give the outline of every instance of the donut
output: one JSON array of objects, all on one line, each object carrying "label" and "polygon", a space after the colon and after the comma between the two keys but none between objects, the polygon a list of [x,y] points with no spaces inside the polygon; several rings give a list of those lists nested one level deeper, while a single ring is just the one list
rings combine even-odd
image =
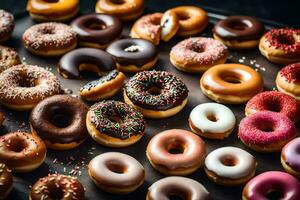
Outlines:
[{"label": "donut", "polygon": [[0,158],[1,162],[5,163],[9,168],[15,172],[29,172],[34,170],[40,166],[44,162],[46,155],[46,147],[43,141],[38,137],[34,135],[28,133],[22,132],[14,132],[10,133],[0,136]]},{"label": "donut", "polygon": [[287,173],[282,172],[278,171],[269,171],[258,175],[251,180],[247,183],[243,190],[242,196],[243,200],[248,200],[269,199],[295,200],[300,199],[300,182],[295,178]]},{"label": "donut", "polygon": [[96,73],[100,76],[117,68],[114,60],[112,56],[103,50],[91,48],[80,48],[71,51],[64,55],[60,60],[58,64],[58,70],[61,76],[62,75],[64,78],[69,79],[77,79],[81,78],[81,74],[79,74],[83,71],[90,71]]},{"label": "donut", "polygon": [[71,24],[72,29],[77,33],[79,44],[81,46],[104,49],[107,45],[120,37],[122,32],[122,25],[120,21],[117,17],[109,15],[103,14],[89,14],[80,17],[74,20]]},{"label": "donut", "polygon": [[10,13],[2,9],[0,9],[0,43],[2,43],[9,39],[11,36],[14,29],[14,16]]},{"label": "donut", "polygon": [[31,200],[52,199],[61,199],[70,200],[68,199],[84,200],[85,198],[85,190],[82,184],[74,177],[64,175],[60,174],[50,174],[47,176],[39,179],[32,187],[29,195],[29,199]]},{"label": "donut", "polygon": [[178,113],[184,108],[187,103],[188,99],[188,90],[186,85],[178,78],[172,74],[168,72],[164,71],[145,71],[137,73],[125,84],[124,89],[124,99],[127,104],[135,106],[143,115],[144,117],[151,118],[165,118],[170,117]]},{"label": "donut", "polygon": [[229,136],[233,130],[235,126],[236,120],[233,112],[227,107],[221,104],[213,103],[204,103],[195,107],[191,112],[189,118],[189,125],[192,131],[197,134],[203,137],[211,139],[223,139]]},{"label": "donut", "polygon": [[108,100],[109,101],[104,101],[94,104],[89,110],[87,115],[86,124],[89,133],[94,140],[99,143],[105,146],[112,147],[125,147],[133,144],[140,140],[144,134],[146,126],[146,122],[143,118],[142,114],[133,107],[120,101]]},{"label": "donut", "polygon": [[218,64],[222,64],[226,62],[228,55],[227,47],[220,42],[211,38],[197,37],[192,37],[194,38],[189,38],[182,41],[177,44],[171,49],[170,56],[170,60],[173,65],[179,70],[186,72],[198,73],[202,73],[211,67]]},{"label": "donut", "polygon": [[280,28],[282,29],[273,29],[267,32],[260,40],[259,45],[259,49],[262,55],[264,56],[271,62],[279,64],[288,64],[295,63],[300,61],[300,29]]},{"label": "donut", "polygon": [[264,33],[265,29],[263,24],[255,18],[248,16],[231,16],[216,23],[213,29],[213,36],[215,39],[220,41],[231,49],[241,50],[254,48],[258,46],[260,38]]},{"label": "donut", "polygon": [[245,112],[246,116],[247,116],[254,113],[262,111],[269,111],[278,112],[290,118],[290,120],[291,120],[295,122],[299,119],[300,115],[300,105],[296,100],[296,99],[288,95],[281,92],[275,91],[266,91],[256,95],[248,101],[246,105]]},{"label": "donut", "polygon": [[171,10],[167,10],[163,15],[160,22],[161,30],[161,40],[165,41],[163,42],[167,42],[174,36],[175,36],[179,28],[179,19],[177,15],[174,11]]},{"label": "donut", "polygon": [[34,25],[27,29],[23,34],[22,39],[26,49],[32,53],[39,56],[48,57],[59,56],[63,55],[67,52],[75,48],[77,44],[77,39],[76,34],[71,27],[65,24],[59,23],[50,22],[48,23],[43,23]]},{"label": "donut", "polygon": [[79,9],[79,0],[28,0],[27,5],[27,10],[32,18],[37,21],[66,21],[72,18],[78,13]]},{"label": "donut", "polygon": [[24,111],[27,110],[31,110],[38,102],[47,97],[57,94],[61,93],[61,88],[60,83],[56,76],[52,73],[42,68],[37,66],[24,64],[20,64],[12,67],[6,70],[0,74],[0,103],[5,106],[11,109]]},{"label": "donut", "polygon": [[177,197],[181,199],[194,200],[209,200],[210,198],[209,192],[206,189],[203,185],[196,181],[192,179],[183,177],[175,176],[170,176],[172,177],[167,177],[159,180],[152,184],[148,189],[146,200],[167,200],[172,198],[170,197]]},{"label": "donut", "polygon": [[263,152],[271,152],[280,151],[284,145],[294,138],[295,138],[296,134],[296,130],[295,126],[291,120],[287,117],[279,113],[268,111],[262,111],[253,114],[241,120],[239,125],[238,136],[245,145],[252,149],[256,151]]},{"label": "donut", "polygon": [[86,115],[88,110],[86,106],[77,98],[66,95],[54,95],[43,100],[38,103],[33,109],[30,114],[30,121],[31,129],[33,134],[40,137],[45,143],[47,147],[51,149],[62,150],[70,149],[74,148],[78,146],[86,139],[87,135],[87,130],[85,125]]},{"label": "donut", "polygon": [[297,99],[299,102],[300,100],[300,63],[293,63],[295,64],[291,64],[281,69],[278,73],[276,79],[276,85],[278,90],[282,92],[290,95]]},{"label": "donut", "polygon": [[1,127],[5,119],[5,116],[3,112],[0,112],[0,125]]},{"label": "donut", "polygon": [[105,99],[107,99],[113,96],[119,91],[120,91],[124,84],[126,76],[121,72],[117,70],[112,70],[112,71],[103,76],[99,79],[89,82],[82,87],[80,89],[80,96],[86,100],[91,101],[97,101]]},{"label": "donut", "polygon": [[284,146],[281,152],[281,162],[284,168],[288,173],[297,177],[298,178],[300,178],[300,151],[299,153],[300,145],[300,137],[299,137],[295,139],[294,139],[288,143]]},{"label": "donut", "polygon": [[234,186],[241,185],[245,183],[251,179],[255,174],[257,163],[255,159],[251,154],[244,150],[236,147],[224,147],[211,151],[207,156],[205,160],[205,165],[204,169],[209,179],[217,184],[227,186]]},{"label": "donut", "polygon": [[144,7],[144,0],[98,0],[96,4],[96,8],[95,9],[96,13],[103,13],[116,16],[117,17],[122,21],[129,21],[133,20],[137,18],[143,13]]},{"label": "donut", "polygon": [[140,39],[122,39],[117,41],[116,41],[109,45],[106,51],[114,57],[117,63],[117,66],[120,71],[127,72],[137,72],[141,71],[148,70],[154,66],[158,59],[159,54],[157,48],[150,42],[146,40]]},{"label": "donut", "polygon": [[0,162],[0,199],[6,199],[6,198],[10,193],[13,187],[13,177],[11,171],[5,164]]},{"label": "donut", "polygon": [[147,146],[146,154],[148,159],[150,163],[154,168],[160,172],[165,175],[186,175],[190,174],[194,172],[201,167],[204,161],[206,152],[205,144],[199,137],[191,132],[179,129],[171,129],[159,133],[154,136],[150,141]]},{"label": "donut", "polygon": [[250,67],[245,65],[239,64],[221,64],[212,67],[205,72],[202,76],[200,80],[200,86],[202,91],[206,96],[215,101],[220,103],[235,104],[239,104],[243,103],[247,101],[255,95],[263,90],[263,80],[260,74]]},{"label": "donut", "polygon": [[204,30],[208,24],[208,17],[206,11],[198,7],[192,6],[181,6],[170,9],[171,11],[175,12],[179,19],[179,28],[176,34],[179,36],[186,37],[194,36]]},{"label": "donut", "polygon": [[92,159],[88,165],[88,172],[91,179],[99,188],[107,192],[111,193],[122,194],[126,194],[130,193],[134,191],[143,184],[145,175],[145,171],[143,166],[134,158],[128,155],[122,153],[114,152],[108,152],[99,155]]},{"label": "donut", "polygon": [[[20,59],[16,51],[15,51],[11,48],[0,45],[0,73],[5,70],[13,66],[21,63]],[[1,25],[1,21],[0,23]]]}]

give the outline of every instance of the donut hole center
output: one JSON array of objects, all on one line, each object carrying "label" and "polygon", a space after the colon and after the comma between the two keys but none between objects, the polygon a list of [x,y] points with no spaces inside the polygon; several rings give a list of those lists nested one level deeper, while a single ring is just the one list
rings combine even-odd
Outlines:
[{"label": "donut hole center", "polygon": [[125,0],[110,0],[111,2],[112,3],[118,5],[124,4],[125,2]]},{"label": "donut hole center", "polygon": [[106,24],[102,21],[98,20],[100,21],[92,21],[88,23],[85,25],[88,29],[95,30],[103,30],[107,28]]},{"label": "donut hole center", "polygon": [[222,79],[226,82],[232,84],[241,84],[243,81],[239,75],[235,73],[223,73],[221,76]]},{"label": "donut hole center", "polygon": [[25,149],[27,148],[27,144],[24,142],[25,141],[18,138],[14,140],[10,142],[10,143],[8,147],[11,151],[16,152],[21,152]]},{"label": "donut hole center", "polygon": [[20,73],[18,78],[17,79],[17,83],[19,87],[30,88],[30,87],[34,87],[39,84],[37,79],[34,79],[30,77],[28,77],[28,75],[24,73]]},{"label": "donut hole center", "polygon": [[272,190],[268,192],[267,191],[266,198],[269,200],[278,200],[283,199],[284,196],[282,192],[278,190]]},{"label": "donut hole center", "polygon": [[236,158],[232,156],[228,155],[229,156],[226,156],[222,158],[220,159],[222,160],[220,160],[223,165],[230,167],[237,165],[237,161],[238,162]]},{"label": "donut hole center", "polygon": [[248,25],[245,23],[241,21],[235,21],[231,23],[230,22],[229,27],[235,30],[239,30],[240,31],[244,30],[248,28]]},{"label": "donut hole center", "polygon": [[70,114],[69,110],[56,106],[52,108],[51,109],[49,112],[50,120],[49,118],[50,123],[59,128],[64,128],[68,127],[71,123],[71,117],[70,119],[71,112]]},{"label": "donut hole center", "polygon": [[176,141],[176,140],[174,141],[167,146],[167,151],[171,154],[183,154],[185,150],[185,148],[182,142],[180,141]]},{"label": "donut hole center", "polygon": [[56,187],[60,185],[55,186],[57,185],[55,185],[53,191],[51,191],[49,195],[50,197],[50,199],[63,199],[64,195],[64,193],[60,187]]},{"label": "donut hole center", "polygon": [[178,12],[176,13],[180,21],[181,19],[182,21],[190,19],[190,15],[188,13],[182,12]]},{"label": "donut hole center", "polygon": [[281,44],[286,45],[292,45],[296,42],[295,41],[294,37],[287,35],[281,35],[277,37],[277,41]]},{"label": "donut hole center", "polygon": [[212,113],[208,113],[206,116],[206,117],[209,121],[216,122],[218,121],[218,118]]},{"label": "donut hole center", "polygon": [[274,130],[274,126],[273,122],[261,122],[263,123],[259,122],[258,128],[260,128],[258,129],[264,132],[273,132]]},{"label": "donut hole center", "polygon": [[157,86],[152,86],[148,88],[147,91],[148,93],[154,96],[157,96],[161,94],[162,90],[163,89]]},{"label": "donut hole center", "polygon": [[111,122],[118,123],[122,123],[123,121],[121,116],[117,114],[113,114],[115,115],[108,116],[108,118]]},{"label": "donut hole center", "polygon": [[192,44],[191,50],[197,53],[203,53],[205,51],[205,47],[201,45]]},{"label": "donut hole center", "polygon": [[169,194],[167,195],[170,200],[182,200],[189,199],[189,195],[190,196],[187,192],[180,188],[175,188],[173,189],[169,189],[171,190],[167,193]]},{"label": "donut hole center", "polygon": [[272,101],[274,102],[269,102],[265,103],[266,109],[267,110],[275,112],[280,112],[282,108],[281,109],[281,104],[277,101]]},{"label": "donut hole center", "polygon": [[125,169],[124,166],[123,166],[119,163],[115,162],[111,162],[107,164],[107,168],[111,171],[115,173],[121,174],[125,173]]},{"label": "donut hole center", "polygon": [[41,33],[45,35],[51,35],[55,33],[53,29],[54,28],[46,27],[45,28],[40,30]]}]

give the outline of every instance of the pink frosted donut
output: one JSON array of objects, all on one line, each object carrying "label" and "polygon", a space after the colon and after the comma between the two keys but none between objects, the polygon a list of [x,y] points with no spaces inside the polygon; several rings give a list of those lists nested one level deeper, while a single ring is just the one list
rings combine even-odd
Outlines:
[{"label": "pink frosted donut", "polygon": [[291,141],[283,147],[281,154],[281,162],[285,170],[289,173],[299,178],[300,178],[300,137],[297,138]]},{"label": "pink frosted donut", "polygon": [[280,198],[282,200],[300,200],[300,182],[295,178],[287,173],[276,171],[270,171],[261,174],[255,177],[247,183],[243,190],[243,200],[263,200],[270,199],[270,197],[276,193],[281,195]]},{"label": "pink frosted donut", "polygon": [[248,102],[245,109],[245,112],[247,116],[254,113],[261,111],[269,111],[278,112],[290,118],[291,120],[296,122],[299,118],[300,114],[300,105],[295,98],[294,98],[289,95],[276,91],[267,91],[260,93],[255,96],[251,99]]},{"label": "pink frosted donut", "polygon": [[242,142],[250,148],[257,151],[264,152],[269,152],[280,151],[284,145],[296,136],[296,130],[295,126],[291,120],[287,117],[279,113],[268,111],[262,111],[251,115],[245,118],[240,122],[238,135]]}]

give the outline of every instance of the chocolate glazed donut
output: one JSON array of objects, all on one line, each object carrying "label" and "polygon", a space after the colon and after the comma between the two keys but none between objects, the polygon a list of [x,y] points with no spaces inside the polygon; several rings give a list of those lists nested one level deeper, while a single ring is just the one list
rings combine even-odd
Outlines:
[{"label": "chocolate glazed donut", "polygon": [[60,60],[58,66],[59,73],[65,78],[71,78],[76,79],[80,78],[80,72],[85,70],[87,71],[91,71],[96,73],[100,76],[104,73],[106,73],[115,69],[116,69],[116,65],[114,60],[112,56],[103,50],[91,48],[80,48],[75,50],[74,50],[64,55]]}]

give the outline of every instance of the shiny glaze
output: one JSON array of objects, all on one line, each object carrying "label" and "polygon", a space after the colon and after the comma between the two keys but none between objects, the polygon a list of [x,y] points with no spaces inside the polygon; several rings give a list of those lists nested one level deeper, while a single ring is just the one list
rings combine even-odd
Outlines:
[{"label": "shiny glaze", "polygon": [[294,170],[300,173],[300,137],[297,138],[291,141],[287,144],[286,144],[282,150],[282,151],[281,155],[283,159],[288,165],[289,166]]}]

